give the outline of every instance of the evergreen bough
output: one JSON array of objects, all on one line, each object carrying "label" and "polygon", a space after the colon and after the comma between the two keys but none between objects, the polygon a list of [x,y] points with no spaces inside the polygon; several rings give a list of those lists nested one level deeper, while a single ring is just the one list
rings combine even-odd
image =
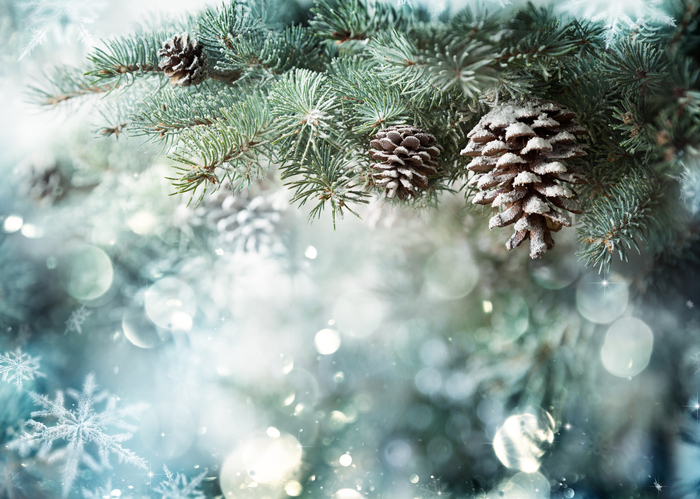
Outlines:
[{"label": "evergreen bough", "polygon": [[[574,111],[588,133],[579,139],[588,144],[588,156],[571,161],[589,181],[578,189],[582,215],[575,221],[585,262],[607,271],[615,255],[626,261],[630,247],[641,252],[645,244],[653,256],[663,254],[687,234],[691,216],[674,193],[686,164],[699,165],[693,157],[700,145],[700,32],[696,16],[699,0],[674,1],[676,25],[650,23],[622,33],[607,46],[602,23],[556,17],[550,8],[527,5],[519,9],[494,12],[466,8],[453,14],[432,15],[423,7],[366,0],[317,0],[309,11],[288,0],[234,0],[177,22],[164,22],[109,41],[93,51],[82,68],[58,67],[34,93],[38,102],[52,107],[97,97],[105,121],[103,135],[135,134],[169,148],[168,156],[174,163],[173,185],[178,193],[190,193],[197,202],[209,191],[218,189],[224,181],[236,192],[265,178],[274,167],[293,192],[292,202],[312,205],[312,219],[328,207],[334,220],[383,190],[373,182],[373,161],[368,152],[372,135],[391,126],[415,126],[434,136],[442,148],[438,172],[419,196],[391,200],[417,207],[436,207],[441,193],[464,190],[467,206],[476,192],[467,185],[472,174],[458,152],[468,143],[467,134],[490,108],[507,99],[541,98],[554,100]],[[170,87],[159,54],[166,42],[185,33],[202,47],[208,66],[207,79],[199,85]]]}]

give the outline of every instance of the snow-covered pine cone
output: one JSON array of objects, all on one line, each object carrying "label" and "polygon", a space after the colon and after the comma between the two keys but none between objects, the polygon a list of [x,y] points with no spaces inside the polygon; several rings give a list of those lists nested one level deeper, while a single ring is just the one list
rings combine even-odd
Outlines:
[{"label": "snow-covered pine cone", "polygon": [[177,85],[185,87],[192,85],[196,85],[202,82],[207,78],[208,68],[207,59],[201,44],[198,44],[197,40],[190,40],[187,32],[180,35],[176,35],[164,42],[162,47],[158,52],[160,59],[159,68],[163,70],[164,74],[169,77],[172,85]]},{"label": "snow-covered pine cone", "polygon": [[386,191],[386,197],[390,199],[397,197],[402,200],[410,196],[416,196],[428,187],[429,176],[438,174],[438,164],[436,159],[442,151],[442,147],[438,145],[434,136],[417,127],[405,125],[387,127],[371,138],[369,154],[371,158],[380,162],[372,165],[375,172],[373,176],[375,185],[385,187]]},{"label": "snow-covered pine cone", "polygon": [[576,122],[576,114],[556,102],[534,99],[514,100],[498,106],[485,115],[468,135],[470,141],[461,154],[474,157],[467,169],[478,173],[469,181],[469,186],[477,186],[481,191],[473,199],[474,204],[489,204],[502,210],[490,219],[489,228],[502,227],[515,223],[515,233],[505,245],[510,251],[530,237],[530,258],[539,258],[555,245],[550,233],[572,225],[568,215],[560,210],[580,213],[576,193],[566,185],[587,183],[580,169],[565,165],[563,161],[585,155],[585,145],[576,143],[576,136],[588,132]]}]

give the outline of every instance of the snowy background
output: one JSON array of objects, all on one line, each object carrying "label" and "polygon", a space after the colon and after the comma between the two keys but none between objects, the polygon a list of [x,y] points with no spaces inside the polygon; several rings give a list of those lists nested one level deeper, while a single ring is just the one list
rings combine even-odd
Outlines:
[{"label": "snowy background", "polygon": [[[95,116],[85,109],[41,110],[29,102],[28,89],[51,64],[77,64],[100,38],[119,34],[153,16],[193,11],[216,2],[162,1],[1,0],[0,127],[0,328],[0,498],[240,498],[331,497],[335,499],[467,497],[698,497],[700,339],[693,291],[678,303],[651,308],[640,300],[634,272],[646,263],[636,260],[606,276],[583,268],[576,260],[575,231],[562,232],[554,251],[538,263],[505,251],[499,234],[489,234],[479,213],[465,212],[461,195],[443,198],[440,212],[413,213],[375,204],[333,229],[327,216],[308,226],[305,213],[288,208],[286,191],[274,181],[252,193],[234,197],[223,190],[195,209],[171,194],[169,161],[160,152],[124,136],[98,137]],[[618,26],[651,21],[669,22],[661,2],[568,2],[555,5],[561,15],[574,14],[605,21],[613,38]],[[697,192],[689,192],[688,201],[697,205]]]}]

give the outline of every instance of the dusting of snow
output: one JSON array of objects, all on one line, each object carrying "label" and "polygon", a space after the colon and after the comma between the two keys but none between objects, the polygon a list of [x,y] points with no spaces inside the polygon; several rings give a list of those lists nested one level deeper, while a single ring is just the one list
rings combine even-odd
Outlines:
[{"label": "dusting of snow", "polygon": [[482,154],[491,156],[499,153],[503,151],[508,150],[508,147],[506,143],[502,141],[495,140],[488,143],[484,146],[482,150]]},{"label": "dusting of snow", "polygon": [[562,173],[567,171],[566,167],[563,163],[559,162],[553,162],[549,163],[545,163],[536,165],[532,168],[532,171],[540,175],[552,173]]},{"label": "dusting of snow", "polygon": [[522,149],[521,154],[526,154],[532,151],[552,151],[552,145],[548,140],[541,137],[531,137],[525,147]]},{"label": "dusting of snow", "polygon": [[498,167],[501,167],[509,165],[518,164],[524,164],[527,162],[523,158],[513,153],[506,153],[498,159],[497,164]]},{"label": "dusting of snow", "polygon": [[531,137],[536,135],[532,128],[526,124],[519,122],[515,122],[508,126],[506,130],[506,140],[510,140],[512,138],[524,136],[529,136]]},{"label": "dusting of snow", "polygon": [[537,183],[541,182],[541,178],[537,175],[529,171],[523,171],[518,174],[514,181],[515,186],[533,183]]},{"label": "dusting of snow", "polygon": [[523,206],[523,211],[529,214],[535,213],[540,214],[547,212],[550,208],[547,202],[546,202],[536,195],[531,195],[524,201]]}]

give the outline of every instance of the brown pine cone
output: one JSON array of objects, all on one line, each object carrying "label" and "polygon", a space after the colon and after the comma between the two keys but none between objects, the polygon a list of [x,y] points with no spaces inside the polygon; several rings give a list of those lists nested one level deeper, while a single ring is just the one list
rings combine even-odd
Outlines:
[{"label": "brown pine cone", "polygon": [[477,173],[469,182],[469,186],[476,186],[481,190],[473,200],[473,204],[489,204],[502,210],[490,219],[489,228],[500,227],[515,223],[515,233],[506,244],[509,251],[530,237],[530,258],[539,258],[555,245],[550,233],[572,225],[569,218],[562,210],[580,214],[576,193],[563,183],[576,184],[587,183],[580,170],[566,165],[562,161],[585,155],[585,145],[575,143],[576,137],[588,131],[575,122],[576,114],[556,102],[534,99],[508,101],[486,114],[468,135],[470,142],[460,154],[475,157],[466,168]]},{"label": "brown pine cone", "polygon": [[162,47],[158,52],[159,57],[162,57],[158,67],[163,70],[164,74],[169,77],[172,85],[177,85],[185,87],[199,84],[207,78],[208,68],[207,59],[202,46],[195,40],[190,41],[187,32],[172,38],[164,42]]},{"label": "brown pine cone", "polygon": [[369,155],[373,159],[380,162],[371,166],[375,171],[373,175],[375,185],[385,187],[388,200],[397,197],[402,200],[410,196],[416,196],[428,187],[429,176],[437,174],[439,166],[436,159],[442,151],[442,147],[438,145],[434,136],[419,128],[407,125],[400,125],[386,128],[373,136],[370,145]]}]

